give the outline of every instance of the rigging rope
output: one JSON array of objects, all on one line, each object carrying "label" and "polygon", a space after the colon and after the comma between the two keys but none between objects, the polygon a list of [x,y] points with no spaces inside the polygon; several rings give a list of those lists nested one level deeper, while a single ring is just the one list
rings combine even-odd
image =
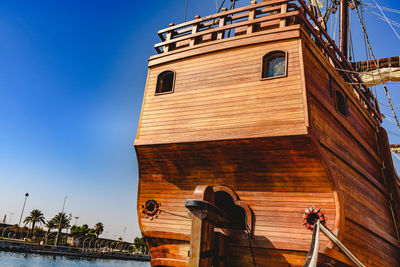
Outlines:
[{"label": "rigging rope", "polygon": [[393,156],[395,156],[396,159],[400,161],[400,156],[393,152],[391,152]]},{"label": "rigging rope", "polygon": [[389,20],[392,24],[393,25],[397,27],[400,27],[400,23],[397,22],[393,20],[386,18],[379,14],[373,11],[371,11],[367,10],[367,12],[378,17],[380,19],[384,21],[385,21]]},{"label": "rigging rope", "polygon": [[218,9],[217,13],[219,13],[221,10],[226,0],[223,0],[223,1]]},{"label": "rigging rope", "polygon": [[184,22],[188,21],[187,20],[187,14],[188,4],[188,0],[186,0],[185,14],[185,17]]},{"label": "rigging rope", "polygon": [[163,209],[160,209],[161,212],[175,216],[187,219],[191,219],[191,217],[178,214],[167,211]]},{"label": "rigging rope", "polygon": [[[394,9],[381,6],[380,7],[381,9],[389,12],[400,14],[400,10],[398,10]],[[368,3],[361,3],[361,5],[363,5],[374,8],[379,8],[374,5],[375,4]]]},{"label": "rigging rope", "polygon": [[248,239],[250,251],[251,253],[254,267],[256,267],[256,262],[254,253],[253,248],[251,241],[251,231],[248,226],[247,223],[247,217],[245,217],[246,219],[246,231]]},{"label": "rigging rope", "polygon": [[[362,22],[358,8],[358,7],[354,2],[354,0],[351,0],[351,1],[356,8],[355,9],[363,31],[365,40],[366,40],[368,47],[369,50],[372,57],[375,62],[375,63],[378,67],[378,62],[376,59],[374,54],[369,40],[368,35],[365,28],[363,23]],[[382,87],[383,85],[384,90],[390,106],[391,106],[391,110],[394,117],[396,121],[397,126],[399,129],[400,131],[400,124],[397,116],[393,106],[393,103],[389,94],[388,90],[386,86],[383,82],[383,78],[382,73],[381,74],[379,67],[378,69],[378,73],[382,82]]]},{"label": "rigging rope", "polygon": [[349,53],[350,57],[349,59],[355,61],[356,61],[355,58],[354,48],[353,43],[351,31],[350,26],[351,14],[349,11],[348,21],[347,26],[348,24],[349,41],[348,39],[349,47],[349,51],[350,49]]},{"label": "rigging rope", "polygon": [[320,227],[323,233],[335,243],[353,262],[355,264],[360,267],[365,267],[365,265],[358,260],[340,241],[336,236],[327,229],[324,225],[320,224]]},{"label": "rigging rope", "polygon": [[252,237],[251,236],[251,230],[248,225],[247,218],[247,216],[245,216],[245,221],[247,237],[248,237],[249,246],[252,257],[254,267],[256,267],[256,262],[254,253],[253,248],[251,241]]},{"label": "rigging rope", "polygon": [[315,267],[317,266],[318,254],[318,248],[319,230],[320,230],[334,243],[338,246],[341,250],[356,266],[361,267],[365,267],[365,265],[354,256],[333,233],[317,220],[316,223],[315,221],[316,226],[313,233],[311,246],[305,262],[303,266],[304,267]]},{"label": "rigging rope", "polygon": [[306,258],[306,260],[303,266],[304,267],[316,267],[317,265],[318,256],[319,242],[320,227],[320,223],[319,219],[316,223],[316,227],[314,227],[311,244],[310,249]]},{"label": "rigging rope", "polygon": [[390,131],[386,131],[389,133],[398,137],[400,137],[400,135],[392,132]]},{"label": "rigging rope", "polygon": [[400,41],[400,37],[399,35],[394,28],[384,13],[381,8],[375,0],[374,1],[376,5],[379,9],[383,16],[386,20],[387,22],[390,26]]},{"label": "rigging rope", "polygon": [[335,40],[337,30],[338,20],[339,15],[338,14],[340,13],[336,12],[335,23],[333,34],[333,40]]}]

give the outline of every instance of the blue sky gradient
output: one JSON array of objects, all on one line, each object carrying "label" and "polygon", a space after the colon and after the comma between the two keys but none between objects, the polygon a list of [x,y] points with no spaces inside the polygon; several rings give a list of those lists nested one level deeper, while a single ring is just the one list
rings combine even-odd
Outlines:
[{"label": "blue sky gradient", "polygon": [[[127,226],[124,239],[132,240],[134,236],[140,235],[136,215],[137,177],[137,164],[133,144],[137,128],[146,78],[148,57],[156,53],[152,45],[158,42],[157,30],[167,27],[170,22],[183,23],[186,0],[158,1],[96,1],[92,0],[84,1],[5,1],[0,4],[0,178],[2,188],[0,199],[0,218],[14,212],[12,223],[18,223],[25,193],[30,192],[24,216],[34,208],[41,209],[48,220],[61,210],[64,198],[68,196],[65,211],[79,217],[78,224],[86,223],[92,226],[99,221],[105,224],[105,237],[118,238]],[[368,31],[377,57],[400,56],[400,42],[386,23],[368,14]],[[188,18],[192,19],[196,13],[205,16],[215,12],[215,0],[197,1],[191,0],[188,9]],[[360,28],[353,12],[354,30],[353,36],[357,59],[364,59],[364,48],[361,41]],[[389,86],[395,103],[400,104],[400,86]],[[384,6],[400,9],[398,1],[379,1]],[[385,121],[384,125],[400,136],[400,132],[392,123]],[[380,102],[386,103],[382,89],[378,88]],[[394,20],[400,22],[400,15],[387,13]],[[400,138],[392,134],[390,141],[400,143]],[[240,0],[238,6],[247,5],[250,1]],[[392,118],[387,108],[381,106],[383,112]]]}]

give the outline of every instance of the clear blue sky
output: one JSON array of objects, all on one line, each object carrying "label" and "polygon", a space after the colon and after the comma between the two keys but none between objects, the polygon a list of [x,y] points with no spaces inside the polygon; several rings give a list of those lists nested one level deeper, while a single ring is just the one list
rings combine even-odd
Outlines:
[{"label": "clear blue sky", "polygon": [[[102,1],[98,0],[76,1],[33,1],[3,0],[0,5],[0,178],[2,187],[0,198],[0,219],[14,211],[12,223],[17,223],[21,211],[25,192],[29,193],[25,214],[34,208],[41,209],[48,219],[61,210],[64,196],[68,196],[65,211],[79,217],[78,224],[86,223],[92,226],[99,221],[104,222],[106,235],[111,238],[120,236],[126,226],[125,239],[130,240],[139,233],[136,216],[137,164],[134,150],[132,145],[136,134],[147,70],[147,58],[154,54],[153,44],[159,42],[156,32],[171,22],[183,22],[185,11],[185,0],[160,1]],[[372,44],[378,57],[400,56],[400,42],[386,23],[371,15],[367,15]],[[215,12],[215,0],[189,0],[188,19],[197,14],[204,16]],[[353,36],[357,52],[357,59],[363,59],[364,49],[356,29]],[[396,104],[400,104],[400,86],[389,86]],[[379,1],[381,5],[400,9],[398,1]],[[400,134],[391,122],[385,122],[392,132]],[[400,22],[400,15],[387,13],[393,19]],[[239,0],[238,6],[246,5],[251,1]],[[400,138],[393,135],[393,142],[400,143]],[[381,102],[386,103],[379,87]],[[386,108],[380,108],[391,117]],[[356,23],[353,28],[360,29]]]}]

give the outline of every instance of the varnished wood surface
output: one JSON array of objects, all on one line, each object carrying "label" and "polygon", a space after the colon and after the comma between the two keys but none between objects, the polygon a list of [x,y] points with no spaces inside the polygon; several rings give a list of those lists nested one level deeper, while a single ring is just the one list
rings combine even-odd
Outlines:
[{"label": "varnished wood surface", "polygon": [[[303,100],[303,90],[300,77],[298,45],[297,41],[286,41],[233,49],[158,66],[150,69],[141,119],[140,126],[135,144],[148,144],[214,140],[269,136],[303,134],[307,132]],[[262,57],[267,53],[276,50],[283,50],[288,52],[288,76],[280,79],[260,80],[261,62]],[[176,74],[174,93],[165,95],[154,95],[157,75],[167,69],[174,70]]]},{"label": "varnished wood surface", "polygon": [[[274,36],[258,33],[250,37],[216,41],[214,47],[210,44],[199,44],[196,49],[188,48],[151,58],[139,129],[135,145],[138,157],[140,175],[138,199],[138,210],[140,227],[150,246],[152,265],[187,266],[191,225],[191,218],[184,205],[186,200],[192,197],[196,185],[227,186],[232,188],[254,213],[254,235],[251,240],[257,266],[302,266],[312,234],[301,225],[303,210],[309,206],[321,207],[327,212],[328,226],[357,257],[368,266],[400,266],[399,244],[387,194],[399,192],[388,187],[387,182],[399,186],[387,155],[381,151],[384,140],[375,119],[324,56],[303,30],[297,32],[294,25],[286,35],[281,28]],[[219,229],[228,239],[227,249],[231,260],[227,266],[251,266],[253,261],[247,233],[243,231]],[[260,81],[261,56],[278,49],[288,52],[288,76],[284,78]],[[169,68],[177,73],[174,94],[154,96],[157,74]],[[321,236],[321,266],[333,260],[336,267],[352,263],[323,236]],[[348,96],[349,116],[345,118],[336,112],[334,98],[330,95],[329,74],[332,78],[333,90],[340,89]],[[162,203],[160,216],[152,220],[146,219],[141,212],[141,206],[149,199],[154,199]],[[394,208],[399,207],[400,203],[394,202]]]},{"label": "varnished wood surface", "polygon": [[[340,89],[349,97],[349,114],[346,118],[336,112],[334,97],[330,95],[329,77],[331,66],[320,56],[314,45],[305,37],[303,51],[310,117],[310,127],[315,139],[320,144],[319,148],[331,170],[332,177],[338,183],[336,190],[340,190],[341,198],[344,208],[345,221],[340,230],[344,243],[366,266],[397,266],[400,262],[399,245],[388,199],[388,193],[381,170],[383,164],[379,149],[378,144],[384,141],[377,136],[378,126],[373,124],[363,108],[354,96],[353,90],[346,86],[339,86],[341,80],[336,80],[337,75],[331,75],[333,82],[333,90]],[[378,246],[385,250],[373,249]]]},{"label": "varnished wood surface", "polygon": [[[140,224],[144,235],[149,231],[156,231],[170,233],[176,232],[190,234],[191,223],[187,210],[184,206],[186,199],[192,198],[193,191],[196,185],[200,184],[221,185],[229,186],[237,193],[241,200],[250,205],[255,217],[254,235],[253,246],[263,248],[275,248],[299,250],[309,246],[311,238],[311,231],[306,230],[302,223],[302,216],[306,208],[310,206],[323,208],[327,214],[329,228],[333,230],[336,214],[334,200],[330,185],[320,161],[316,156],[310,141],[306,137],[249,139],[241,140],[142,146],[136,146],[140,168],[140,178],[138,206],[143,205],[147,199],[154,199],[162,203],[162,211],[157,219],[149,220],[139,213]],[[228,235],[233,243],[244,246],[249,246],[246,231],[221,230],[224,234]],[[328,243],[325,237],[321,238],[321,252]],[[185,251],[180,254],[187,253],[188,246],[180,248]]]}]

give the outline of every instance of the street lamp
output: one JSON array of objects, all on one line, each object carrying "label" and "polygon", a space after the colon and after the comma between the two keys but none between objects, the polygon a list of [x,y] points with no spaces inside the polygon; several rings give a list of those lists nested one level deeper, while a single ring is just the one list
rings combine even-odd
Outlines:
[{"label": "street lamp", "polygon": [[65,196],[63,204],[62,212],[64,212],[65,204],[67,197],[68,196]]},{"label": "street lamp", "polygon": [[25,196],[25,198],[21,214],[20,219],[18,225],[18,233],[19,231],[19,230],[23,214],[27,198],[29,195],[29,193],[26,193]]},{"label": "street lamp", "polygon": [[75,219],[75,224],[77,227],[77,220],[80,218],[76,216],[74,217]]}]

